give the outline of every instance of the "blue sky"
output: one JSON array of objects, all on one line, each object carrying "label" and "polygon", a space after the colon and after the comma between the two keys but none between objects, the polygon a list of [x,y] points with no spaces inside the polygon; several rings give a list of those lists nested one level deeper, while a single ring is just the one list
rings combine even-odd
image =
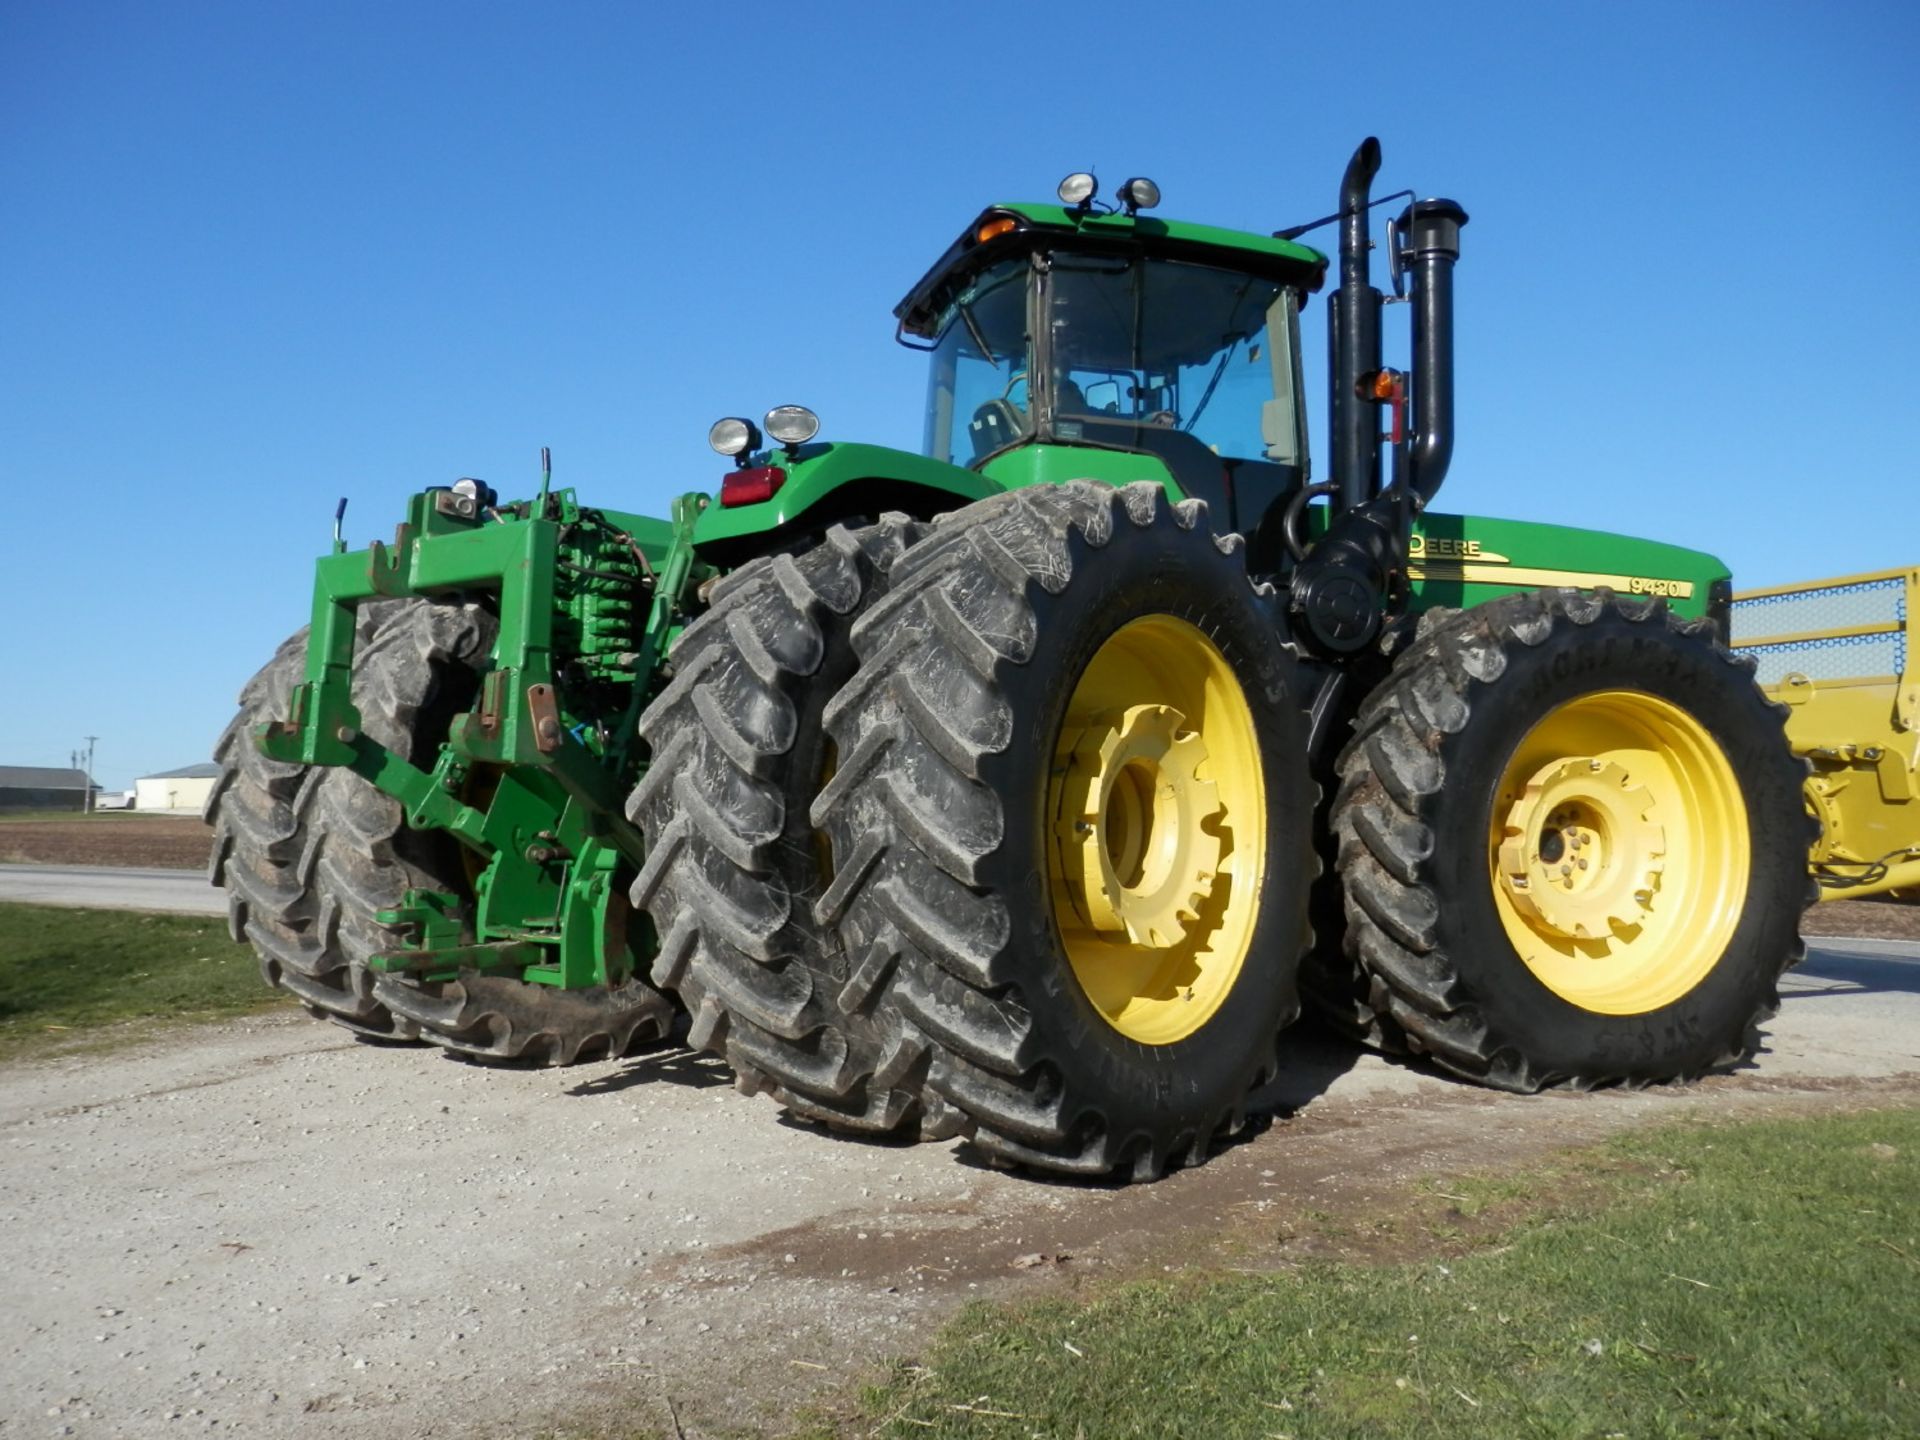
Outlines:
[{"label": "blue sky", "polygon": [[[1635,531],[1717,551],[1747,585],[1920,561],[1911,356],[1920,308],[1909,270],[1920,223],[1912,166],[1920,147],[1920,7],[1907,4],[1434,5],[1408,13],[1284,5],[776,5],[220,4],[0,0],[0,654],[0,763],[63,764],[83,734],[97,734],[103,784],[205,758],[242,681],[306,614],[310,568],[342,493],[355,543],[390,532],[408,492],[470,473],[525,494],[548,444],[561,482],[619,508],[654,510],[719,475],[703,436],[712,418],[800,400],[823,414],[826,437],[918,445],[922,362],[892,343],[891,305],[970,216],[993,199],[1045,198],[1068,169],[1157,178],[1167,214],[1263,231],[1327,212],[1351,147],[1374,132],[1387,151],[1380,187],[1452,195],[1472,212],[1459,273],[1460,444],[1441,507]],[[1324,349],[1318,302],[1307,315],[1309,360]]]}]

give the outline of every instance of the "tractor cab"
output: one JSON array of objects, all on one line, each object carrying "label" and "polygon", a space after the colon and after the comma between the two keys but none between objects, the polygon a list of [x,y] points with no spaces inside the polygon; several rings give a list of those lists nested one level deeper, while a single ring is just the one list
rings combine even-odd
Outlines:
[{"label": "tractor cab", "polygon": [[1269,237],[1092,208],[1090,199],[1076,206],[1002,205],[985,211],[896,309],[903,343],[929,350],[931,359],[924,450],[931,458],[975,469],[1009,487],[1072,475],[1114,480],[1153,479],[1208,502],[1224,528],[1253,532],[1262,516],[1307,483],[1308,457],[1299,342],[1299,310],[1324,277],[1326,259],[1305,246]]}]

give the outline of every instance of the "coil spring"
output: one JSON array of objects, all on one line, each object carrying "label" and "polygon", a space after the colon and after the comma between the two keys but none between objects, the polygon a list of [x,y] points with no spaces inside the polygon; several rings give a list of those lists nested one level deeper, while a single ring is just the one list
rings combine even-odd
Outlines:
[{"label": "coil spring", "polygon": [[587,522],[570,528],[561,541],[556,581],[558,609],[555,640],[560,661],[588,681],[632,682],[645,580],[629,542],[602,523]]}]

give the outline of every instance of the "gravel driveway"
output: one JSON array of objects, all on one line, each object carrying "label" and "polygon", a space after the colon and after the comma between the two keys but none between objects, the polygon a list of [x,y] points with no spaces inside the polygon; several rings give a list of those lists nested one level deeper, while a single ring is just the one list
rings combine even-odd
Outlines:
[{"label": "gravel driveway", "polygon": [[965,1298],[1026,1292],[1108,1270],[1205,1260],[1208,1238],[1278,1206],[1332,1210],[1389,1194],[1412,1177],[1494,1164],[1680,1111],[1920,1091],[1920,946],[1831,940],[1790,980],[1788,1001],[1757,1067],[1684,1090],[1498,1097],[1301,1034],[1276,1095],[1296,1112],[1198,1171],[1134,1189],[1037,1182],[967,1165],[952,1146],[901,1148],[849,1142],[779,1122],[772,1104],[739,1096],[716,1064],[675,1051],[565,1071],[483,1071],[424,1049],[371,1047],[305,1018],[278,1017],[203,1028],[103,1058],[31,1061],[0,1068],[0,1205],[11,1293],[0,1317],[0,1435],[487,1435],[613,1422],[695,1437],[725,1426],[776,1425],[805,1394],[907,1353]]}]

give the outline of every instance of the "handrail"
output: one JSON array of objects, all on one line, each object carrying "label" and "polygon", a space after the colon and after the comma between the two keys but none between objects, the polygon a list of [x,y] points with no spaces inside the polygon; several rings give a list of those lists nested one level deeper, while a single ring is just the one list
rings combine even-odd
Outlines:
[{"label": "handrail", "polygon": [[1797,582],[1736,592],[1732,598],[1735,604],[1746,601],[1839,588],[1860,584],[1903,579],[1911,573],[1906,566],[1887,570],[1824,578],[1810,582]]}]

